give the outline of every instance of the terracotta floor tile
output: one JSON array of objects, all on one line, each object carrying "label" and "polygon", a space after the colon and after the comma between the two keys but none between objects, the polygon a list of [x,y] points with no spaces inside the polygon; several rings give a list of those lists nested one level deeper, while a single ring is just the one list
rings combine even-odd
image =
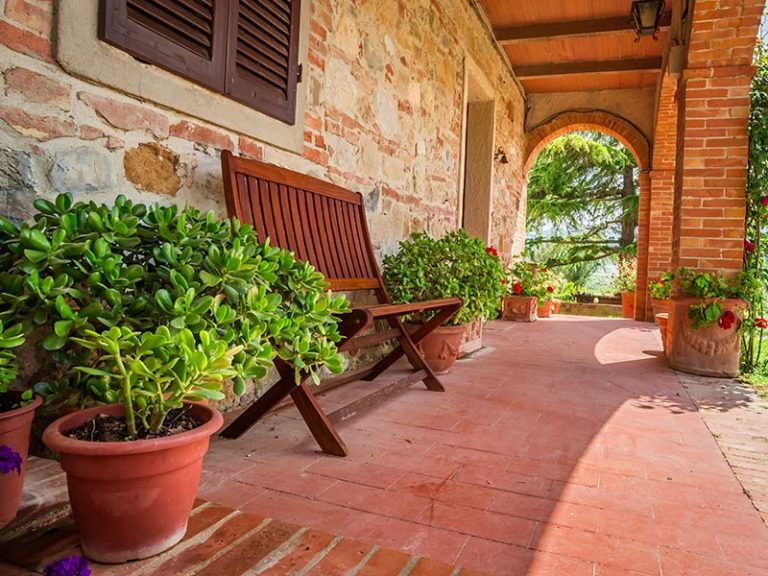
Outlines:
[{"label": "terracotta floor tile", "polygon": [[515,576],[527,574],[534,552],[522,547],[476,538],[470,538],[456,560],[456,564],[483,571],[496,576]]},{"label": "terracotta floor tile", "polygon": [[469,535],[524,547],[528,546],[533,535],[536,523],[532,520],[491,512],[440,502],[435,502],[419,514],[417,521],[428,525]]},{"label": "terracotta floor tile", "polygon": [[307,472],[314,474],[380,488],[385,488],[398,480],[404,472],[396,468],[385,465],[363,463],[332,458],[325,458],[318,461],[307,468]]},{"label": "terracotta floor tile", "polygon": [[411,560],[411,556],[407,554],[389,549],[379,549],[368,560],[356,576],[399,576]]},{"label": "terracotta floor tile", "polygon": [[380,489],[344,481],[339,481],[317,497],[320,500],[353,509],[406,520],[413,520],[431,501],[430,499],[396,491]]},{"label": "terracotta floor tile", "polygon": [[306,576],[338,576],[348,571],[356,566],[363,561],[366,556],[371,550],[372,545],[345,539],[337,543],[320,562],[313,566],[306,574]]},{"label": "terracotta floor tile", "polygon": [[407,473],[390,487],[388,491],[406,493],[481,509],[485,509],[497,491],[483,486],[451,480],[438,480],[432,477],[411,473]]},{"label": "terracotta floor tile", "polygon": [[279,520],[326,531],[334,534],[341,533],[344,527],[355,520],[357,512],[351,509],[323,502],[309,500],[301,497],[268,490],[266,490],[239,507],[241,510],[267,517],[275,518]]}]

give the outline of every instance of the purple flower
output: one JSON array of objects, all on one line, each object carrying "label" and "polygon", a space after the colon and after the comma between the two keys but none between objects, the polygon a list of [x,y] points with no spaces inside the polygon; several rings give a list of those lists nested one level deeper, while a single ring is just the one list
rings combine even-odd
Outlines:
[{"label": "purple flower", "polygon": [[91,571],[85,557],[77,555],[72,555],[48,564],[44,567],[43,576],[91,576]]},{"label": "purple flower", "polygon": [[9,474],[11,471],[15,470],[20,475],[21,473],[22,459],[19,453],[15,452],[8,445],[0,445],[0,474],[5,475]]}]

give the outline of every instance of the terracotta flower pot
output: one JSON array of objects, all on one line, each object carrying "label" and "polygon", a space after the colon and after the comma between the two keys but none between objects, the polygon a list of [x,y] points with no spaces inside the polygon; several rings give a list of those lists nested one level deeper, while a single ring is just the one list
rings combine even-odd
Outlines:
[{"label": "terracotta flower pot", "polygon": [[513,295],[503,297],[502,301],[501,318],[504,320],[524,322],[533,322],[537,320],[537,298],[534,296],[518,296]]},{"label": "terracotta flower pot", "polygon": [[635,291],[629,292],[621,292],[622,318],[634,319],[635,313]]},{"label": "terracotta flower pot", "polygon": [[669,309],[669,300],[666,300],[651,298],[651,303],[654,316],[658,314],[664,313],[668,313]]},{"label": "terracotta flower pot", "polygon": [[741,325],[739,310],[746,307],[746,303],[739,299],[728,299],[719,301],[723,311],[729,310],[735,313],[737,319],[731,327],[724,329],[717,325],[707,328],[692,328],[688,313],[690,305],[700,303],[702,299],[685,296],[675,296],[670,299],[669,317],[667,331],[667,355],[670,367],[681,371],[699,375],[721,377],[735,377],[739,371],[740,338],[738,331]]},{"label": "terracotta flower pot", "polygon": [[85,555],[99,562],[116,563],[149,557],[170,548],[183,538],[198,486],[204,456],[208,449],[210,436],[217,432],[224,422],[222,416],[216,409],[200,404],[192,404],[190,412],[205,423],[193,430],[162,438],[124,442],[89,442],[66,437],[65,433],[100,414],[122,417],[124,413],[123,405],[111,405],[91,408],[62,417],[51,424],[43,434],[44,444],[59,453],[62,467],[66,473],[70,501]]},{"label": "terracotta flower pot", "polygon": [[[25,406],[5,412],[0,412],[0,445],[6,445],[21,456],[22,460],[21,473],[17,474],[15,470],[4,475],[0,474],[0,528],[10,523],[16,516],[20,504],[27,461],[31,427],[35,409],[42,403],[42,397],[36,397],[33,402]],[[17,402],[20,398],[22,393],[14,392],[6,392]]]},{"label": "terracotta flower pot", "polygon": [[[420,352],[431,368],[436,374],[442,374],[447,372],[449,368],[453,365],[458,357],[462,339],[466,332],[465,324],[456,326],[440,326],[419,342],[417,346]],[[413,331],[418,327],[409,325],[408,330]]]},{"label": "terracotta flower pot", "polygon": [[545,300],[547,301],[539,302],[537,309],[537,316],[540,318],[548,318],[551,316],[552,304],[552,300]]},{"label": "terracotta flower pot", "polygon": [[481,318],[482,319],[474,319],[470,322],[463,324],[465,331],[462,337],[460,345],[458,357],[461,358],[482,348],[483,347],[482,334],[486,320]]},{"label": "terracotta flower pot", "polygon": [[665,312],[660,313],[654,315],[656,325],[658,325],[664,353],[666,356],[667,346],[668,326],[669,314]]}]

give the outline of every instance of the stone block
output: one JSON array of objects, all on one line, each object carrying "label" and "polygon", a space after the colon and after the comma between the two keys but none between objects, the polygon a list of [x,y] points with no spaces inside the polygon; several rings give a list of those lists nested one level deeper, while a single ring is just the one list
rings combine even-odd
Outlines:
[{"label": "stone block", "polygon": [[126,178],[140,189],[154,193],[170,195],[176,195],[181,185],[181,181],[176,172],[176,167],[178,160],[177,156],[169,149],[153,142],[140,144],[135,148],[126,151],[124,158],[124,166]]},{"label": "stone block", "polygon": [[101,117],[114,127],[123,130],[134,130],[145,129],[151,131],[157,138],[166,138],[169,133],[169,119],[162,114],[144,106],[119,101],[112,98],[84,92],[79,92],[78,98],[93,109]]},{"label": "stone block", "polygon": [[32,163],[29,154],[18,150],[0,149],[0,199],[0,214],[18,222],[29,217],[31,206],[35,196],[35,180],[32,170]]},{"label": "stone block", "polygon": [[108,153],[94,146],[81,146],[63,152],[57,156],[49,173],[49,181],[57,192],[90,193],[106,191],[114,187],[116,183],[116,177],[114,168]]},{"label": "stone block", "polygon": [[70,87],[51,78],[21,67],[16,67],[5,71],[3,75],[5,80],[5,95],[10,96],[17,95],[22,97],[25,101],[52,105],[65,110],[70,110]]}]

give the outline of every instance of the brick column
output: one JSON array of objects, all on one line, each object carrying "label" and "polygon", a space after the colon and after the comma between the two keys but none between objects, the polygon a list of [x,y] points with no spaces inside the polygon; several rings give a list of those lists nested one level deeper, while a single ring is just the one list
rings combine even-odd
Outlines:
[{"label": "brick column", "polygon": [[638,177],[639,185],[638,230],[637,244],[638,248],[638,254],[635,299],[635,320],[646,320],[650,310],[647,293],[648,277],[648,268],[650,244],[649,243],[651,219],[650,215],[651,205],[651,178],[648,170],[641,170]]},{"label": "brick column", "polygon": [[684,79],[679,93],[685,105],[681,110],[681,153],[678,157],[680,163],[676,194],[678,200],[675,225],[678,232],[675,259],[678,265],[701,270],[719,271],[732,277],[742,268],[748,145],[747,122],[749,111],[749,86],[752,75],[751,67],[722,68],[694,70]]},{"label": "brick column", "polygon": [[675,185],[673,264],[700,270],[718,271],[732,277],[742,269],[748,145],[749,86],[754,72],[750,62],[761,14],[765,4],[764,0],[710,0],[695,3],[687,64],[678,91],[679,112],[678,119],[677,177]]}]

